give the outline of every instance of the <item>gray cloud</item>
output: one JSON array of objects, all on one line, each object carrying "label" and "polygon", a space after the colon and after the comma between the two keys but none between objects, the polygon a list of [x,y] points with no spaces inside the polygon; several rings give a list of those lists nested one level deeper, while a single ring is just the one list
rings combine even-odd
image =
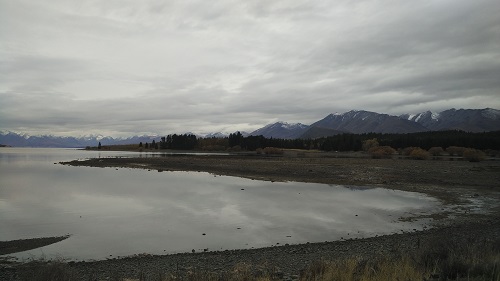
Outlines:
[{"label": "gray cloud", "polygon": [[125,135],[143,133],[198,132],[252,130],[274,121],[311,123],[330,113],[358,109],[394,114],[413,113],[428,110],[440,111],[450,108],[500,108],[500,50],[500,6],[493,0],[469,1],[342,1],[330,2],[292,1],[211,2],[203,1],[52,1],[46,3],[0,0],[0,129],[32,133]]}]

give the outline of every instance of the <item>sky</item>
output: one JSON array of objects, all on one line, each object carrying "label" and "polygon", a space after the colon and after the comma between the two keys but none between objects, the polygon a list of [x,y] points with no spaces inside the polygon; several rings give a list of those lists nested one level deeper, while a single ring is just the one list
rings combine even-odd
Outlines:
[{"label": "sky", "polygon": [[31,134],[46,134],[76,136],[98,134],[118,137],[144,134],[197,133],[251,131],[277,121],[310,124],[332,113],[356,109],[396,115],[430,110],[436,112],[452,108],[500,108],[500,5],[498,0],[345,1],[273,0],[168,1],[164,0],[73,0],[0,0],[0,129]]}]

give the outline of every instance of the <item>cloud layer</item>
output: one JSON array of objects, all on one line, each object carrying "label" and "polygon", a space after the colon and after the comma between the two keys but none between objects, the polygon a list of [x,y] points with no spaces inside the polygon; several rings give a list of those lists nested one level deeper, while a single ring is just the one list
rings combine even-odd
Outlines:
[{"label": "cloud layer", "polygon": [[145,133],[198,132],[252,130],[278,120],[307,123],[313,122],[330,113],[357,109],[396,114],[454,108],[500,108],[500,7],[495,0],[463,1],[288,1],[132,1],[16,1],[0,0],[0,128],[5,130],[66,135],[98,133],[116,136]]}]

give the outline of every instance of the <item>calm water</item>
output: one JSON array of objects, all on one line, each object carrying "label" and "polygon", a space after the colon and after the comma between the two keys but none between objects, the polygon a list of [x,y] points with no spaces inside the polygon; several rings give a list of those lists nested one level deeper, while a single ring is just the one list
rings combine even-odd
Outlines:
[{"label": "calm water", "polygon": [[96,152],[60,149],[0,148],[0,240],[7,240],[73,234],[70,238],[59,243],[15,255],[21,257],[45,255],[49,257],[58,256],[74,259],[99,259],[143,253],[172,253],[203,249],[216,250],[258,247],[298,243],[328,241],[344,238],[364,237],[422,228],[422,222],[411,223],[398,221],[399,217],[412,213],[431,212],[438,209],[439,201],[421,194],[388,190],[379,188],[367,189],[319,184],[263,182],[233,177],[215,176],[207,173],[185,172],[161,172],[144,170],[63,166],[53,162],[95,157],[126,156],[140,154],[123,152]]}]

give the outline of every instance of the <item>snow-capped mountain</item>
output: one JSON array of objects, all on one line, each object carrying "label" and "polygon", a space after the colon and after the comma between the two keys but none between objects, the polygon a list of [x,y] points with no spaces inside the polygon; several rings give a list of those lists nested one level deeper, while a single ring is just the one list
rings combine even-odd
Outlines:
[{"label": "snow-capped mountain", "polygon": [[390,115],[361,110],[354,110],[341,114],[337,113],[331,114],[320,120],[312,124],[311,127],[316,127],[336,130],[337,131],[342,131],[348,133],[367,133],[371,132],[378,133],[407,133],[427,131],[425,127],[415,122]]},{"label": "snow-capped mountain", "polygon": [[330,136],[345,133],[407,133],[442,130],[460,130],[472,132],[495,131],[500,129],[500,110],[487,108],[485,109],[451,109],[436,113],[429,111],[416,114],[405,114],[396,116],[361,110],[353,110],[343,113],[333,113],[318,121],[308,126],[304,125],[298,130],[292,132],[287,128],[289,124],[284,122],[280,122],[268,125],[251,133],[253,135],[257,135],[261,134],[266,137],[281,138],[314,138]]},{"label": "snow-capped mountain", "polygon": [[97,146],[99,142],[103,145],[130,144],[144,142],[152,142],[152,140],[160,141],[158,136],[136,136],[125,138],[119,138],[107,137],[99,135],[94,135],[78,137],[66,137],[45,135],[33,136],[11,132],[2,131],[0,134],[0,144],[16,147],[48,147],[71,148],[82,148],[88,146]]},{"label": "snow-capped mountain", "polygon": [[272,124],[267,125],[264,127],[254,131],[249,134],[254,136],[261,135],[268,138],[272,137],[274,138],[291,139],[298,138],[307,130],[309,126],[299,123],[276,122]]},{"label": "snow-capped mountain", "polygon": [[484,109],[451,109],[443,111],[439,113],[433,113],[430,111],[423,112],[415,115],[408,114],[400,115],[400,118],[416,122],[422,125],[431,131],[440,130],[460,130],[472,132],[479,132],[500,130],[500,110],[488,108]]},{"label": "snow-capped mountain", "polygon": [[228,136],[229,135],[221,132],[215,132],[213,133],[209,133],[204,136],[204,138],[224,138]]}]

